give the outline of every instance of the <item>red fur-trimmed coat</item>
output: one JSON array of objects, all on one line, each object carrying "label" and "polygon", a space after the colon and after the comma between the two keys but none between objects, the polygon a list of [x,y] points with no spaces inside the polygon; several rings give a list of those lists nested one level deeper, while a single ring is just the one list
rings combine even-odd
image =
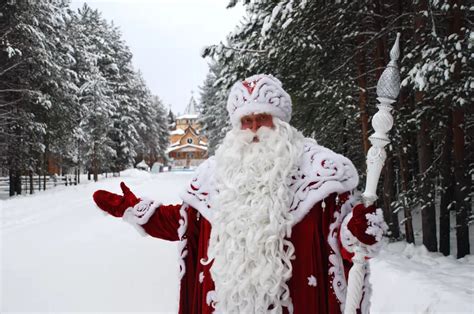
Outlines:
[{"label": "red fur-trimmed coat", "polygon": [[[350,198],[350,191],[356,187],[358,182],[357,172],[351,162],[346,158],[318,145],[313,141],[308,140],[304,147],[304,151],[298,172],[292,179],[291,188],[294,194],[293,201],[289,209],[295,219],[290,240],[295,248],[295,258],[292,262],[292,276],[288,283],[293,306],[294,313],[341,313],[345,298],[348,272],[351,266],[350,255],[346,250],[351,244],[351,238],[340,234],[341,228],[347,222],[343,220],[350,212],[353,207]],[[123,216],[129,221],[136,224],[150,236],[171,241],[179,241],[180,273],[181,279],[179,313],[213,313],[214,284],[209,271],[210,265],[204,266],[200,261],[207,258],[207,251],[212,225],[214,207],[212,201],[216,194],[213,178],[214,160],[211,158],[198,168],[196,176],[181,195],[184,203],[180,205],[159,205],[150,201],[139,203],[141,215],[148,210],[153,211],[148,213],[149,218],[146,223],[134,221],[133,214]],[[366,278],[364,297],[361,303],[362,312],[367,312],[370,289]]]}]

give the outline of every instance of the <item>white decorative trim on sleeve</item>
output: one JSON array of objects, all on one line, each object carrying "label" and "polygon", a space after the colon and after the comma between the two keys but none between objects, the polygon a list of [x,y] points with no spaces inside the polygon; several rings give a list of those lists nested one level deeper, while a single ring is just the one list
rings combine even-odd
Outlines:
[{"label": "white decorative trim on sleeve", "polygon": [[178,243],[179,265],[180,270],[179,275],[180,281],[184,277],[186,270],[185,258],[188,254],[187,245],[186,233],[188,224],[188,216],[187,212],[188,206],[187,204],[183,204],[179,211],[181,218],[179,221],[178,234],[179,241]]},{"label": "white decorative trim on sleeve", "polygon": [[141,226],[147,223],[150,218],[161,204],[152,200],[146,199],[141,199],[140,202],[133,207],[129,207],[124,213],[123,220],[126,221],[134,226],[141,235],[147,235],[146,231]]},{"label": "white decorative trim on sleeve", "polygon": [[340,210],[334,211],[333,222],[329,225],[328,243],[331,249],[329,255],[329,264],[330,262],[328,273],[332,278],[331,283],[332,289],[341,306],[341,312],[344,312],[344,308],[346,297],[347,282],[344,271],[343,261],[340,250],[338,237],[339,238],[340,227],[344,217],[350,212],[356,197],[352,196],[340,206]]},{"label": "white decorative trim on sleeve", "polygon": [[348,252],[353,253],[354,249],[354,246],[359,242],[355,236],[350,232],[347,226],[348,223],[352,217],[352,212],[351,212],[345,216],[341,224],[340,233],[340,239],[343,246]]},{"label": "white decorative trim on sleeve", "polygon": [[369,226],[367,228],[366,233],[374,236],[377,242],[372,245],[367,245],[359,241],[350,231],[347,226],[349,222],[352,217],[352,211],[343,219],[341,226],[340,236],[341,242],[343,246],[348,252],[353,253],[355,245],[359,246],[367,253],[366,256],[373,257],[379,252],[383,245],[383,233],[387,230],[387,226],[383,219],[383,215],[382,211],[379,207],[374,214],[368,213],[366,216],[369,222]]}]

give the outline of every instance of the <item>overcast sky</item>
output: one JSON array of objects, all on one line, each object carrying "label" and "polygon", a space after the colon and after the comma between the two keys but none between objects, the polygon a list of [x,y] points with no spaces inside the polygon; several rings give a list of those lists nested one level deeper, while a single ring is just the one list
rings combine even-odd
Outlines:
[{"label": "overcast sky", "polygon": [[224,40],[227,34],[232,31],[239,22],[244,13],[242,6],[226,10],[227,0],[72,0],[73,8],[81,7],[85,1],[93,8],[99,9],[107,20],[111,20],[122,29],[124,39],[129,45],[134,56],[133,60],[135,67],[141,70],[151,91],[162,99],[166,105],[171,105],[172,110],[176,113],[184,111],[193,91],[197,99],[199,95],[199,87],[204,80],[208,70],[208,61],[200,57],[201,51],[204,46],[218,43]]}]

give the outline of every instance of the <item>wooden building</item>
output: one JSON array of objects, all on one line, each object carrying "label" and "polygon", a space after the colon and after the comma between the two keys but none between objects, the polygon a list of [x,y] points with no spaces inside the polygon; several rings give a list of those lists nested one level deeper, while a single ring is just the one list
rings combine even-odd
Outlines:
[{"label": "wooden building", "polygon": [[207,140],[201,133],[201,127],[197,120],[198,120],[198,114],[195,108],[196,102],[192,96],[191,99],[183,115],[177,117],[174,129],[170,131],[170,145],[167,151],[168,156],[172,167],[184,167],[182,168],[196,167],[208,157],[208,151]]}]

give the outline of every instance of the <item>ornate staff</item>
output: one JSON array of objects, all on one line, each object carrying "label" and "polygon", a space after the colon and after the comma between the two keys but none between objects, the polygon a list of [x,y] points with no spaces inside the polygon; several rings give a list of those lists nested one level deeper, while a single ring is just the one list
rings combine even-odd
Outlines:
[{"label": "ornate staff", "polygon": [[[372,126],[375,131],[369,138],[372,145],[369,150],[367,156],[367,178],[365,190],[362,195],[362,201],[366,207],[371,205],[377,200],[376,190],[381,171],[384,165],[386,158],[386,154],[385,147],[390,141],[387,135],[393,125],[393,118],[391,114],[392,106],[398,96],[400,89],[400,77],[397,62],[400,54],[399,49],[399,43],[400,33],[397,33],[397,38],[390,52],[390,61],[379,79],[377,86],[377,100],[380,102],[377,106],[379,110],[372,119]],[[353,265],[350,270],[347,291],[346,302],[344,310],[344,314],[354,314],[359,307],[362,295],[362,288],[364,283],[366,264],[365,256],[367,255],[366,250],[360,244],[355,246],[353,260]]]}]

